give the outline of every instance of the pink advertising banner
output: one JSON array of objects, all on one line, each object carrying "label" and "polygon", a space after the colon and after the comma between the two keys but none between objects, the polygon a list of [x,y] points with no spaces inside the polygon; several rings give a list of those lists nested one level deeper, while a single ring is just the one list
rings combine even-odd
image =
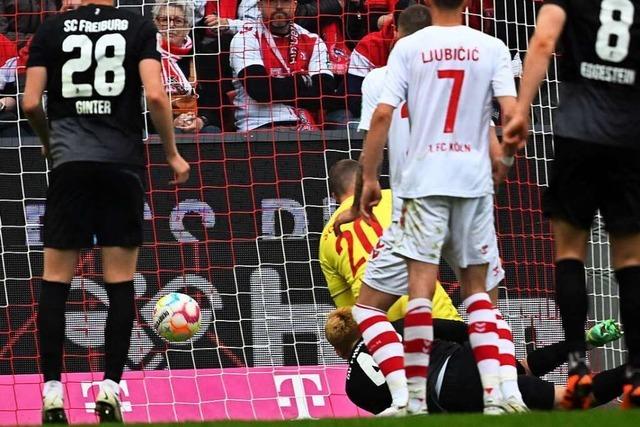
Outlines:
[{"label": "pink advertising banner", "polygon": [[[126,372],[121,383],[121,399],[126,422],[172,422],[228,419],[257,420],[337,417],[351,417],[365,415],[348,400],[344,389],[346,370],[345,366],[327,367],[288,367],[145,371]],[[41,415],[41,377],[37,375],[16,375],[12,376],[0,376],[0,425],[39,424]],[[97,422],[92,410],[102,373],[74,373],[63,375],[65,385],[67,414],[71,423],[90,423]]]}]

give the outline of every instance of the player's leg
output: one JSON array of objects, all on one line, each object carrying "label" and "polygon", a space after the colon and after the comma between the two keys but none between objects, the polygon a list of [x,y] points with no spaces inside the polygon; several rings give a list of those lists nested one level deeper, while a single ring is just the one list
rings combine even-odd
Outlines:
[{"label": "player's leg", "polygon": [[620,317],[625,333],[624,337],[628,353],[627,374],[623,407],[627,408],[633,406],[640,407],[640,234],[625,236],[616,236],[612,234],[611,238],[613,263],[616,277],[619,285],[620,311]]},{"label": "player's leg", "polygon": [[469,340],[472,348],[483,387],[483,395],[485,406],[485,413],[490,414],[503,413],[502,404],[503,398],[501,388],[499,353],[499,339],[497,331],[497,321],[490,298],[486,291],[485,282],[486,278],[487,264],[471,265],[460,269],[460,282],[464,298],[463,302],[469,317]]},{"label": "player's leg", "polygon": [[418,199],[409,199],[404,201],[401,223],[401,232],[395,252],[405,258],[407,263],[409,301],[405,318],[404,343],[405,363],[410,399],[407,411],[417,413],[426,412],[426,379],[428,371],[430,349],[433,339],[432,306],[442,248],[449,232],[449,220],[451,208],[451,197],[425,197]]},{"label": "player's leg", "polygon": [[625,389],[624,407],[632,405],[640,407],[640,151],[620,148],[608,150],[609,158],[604,161],[610,166],[603,174],[602,179],[605,183],[600,193],[599,206],[604,219],[606,230],[610,233],[613,265],[619,286],[620,314],[625,333],[625,340],[628,352],[627,375],[628,385]]},{"label": "player's leg", "polygon": [[601,185],[597,175],[602,165],[606,163],[595,144],[590,144],[556,136],[555,143],[555,159],[548,188],[544,196],[544,214],[551,217],[555,246],[555,271],[556,301],[561,315],[563,327],[569,351],[569,375],[567,385],[566,406],[580,408],[589,392],[591,380],[586,362],[584,329],[588,308],[584,268],[584,261],[586,257],[586,247],[591,226],[598,204],[596,194]]},{"label": "player's leg", "polygon": [[460,275],[459,279],[464,299],[463,303],[469,316],[469,337],[483,385],[486,414],[503,413],[499,355],[499,339],[497,331],[497,321],[492,302],[487,292],[487,275],[488,267],[497,253],[497,245],[493,214],[493,198],[488,195],[472,199],[457,199],[452,211],[451,226],[451,234],[446,246],[447,259],[455,265]]},{"label": "player's leg", "polygon": [[407,264],[409,279],[409,300],[404,325],[404,348],[406,361],[405,366],[409,390],[409,412],[419,413],[426,409],[426,380],[429,366],[430,348],[434,338],[432,312],[432,303],[439,266],[434,264],[408,259]]},{"label": "player's leg", "polygon": [[135,305],[134,275],[136,269],[139,247],[142,243],[144,200],[144,188],[141,177],[141,170],[115,165],[103,165],[99,190],[101,211],[97,219],[97,240],[102,249],[104,284],[109,301],[108,317],[105,326],[105,374],[96,401],[96,412],[102,422],[122,422],[119,397],[119,384],[127,358],[136,310]]},{"label": "player's leg", "polygon": [[392,253],[392,249],[395,245],[395,236],[398,231],[398,224],[393,222],[380,239],[377,248],[368,261],[357,302],[352,311],[369,352],[385,377],[392,397],[392,407],[382,415],[396,415],[391,413],[407,406],[408,396],[407,381],[404,366],[404,353],[403,344],[388,318],[388,310],[399,297],[407,293],[407,272],[405,260]]},{"label": "player's leg", "polygon": [[509,409],[515,412],[521,412],[527,409],[518,386],[518,371],[512,332],[510,325],[504,318],[498,306],[499,290],[498,286],[504,278],[504,272],[496,246],[496,251],[494,255],[487,271],[486,288],[493,305],[496,318],[497,331],[499,340],[498,345],[500,369],[500,387],[505,401],[508,402]]},{"label": "player's leg", "polygon": [[65,331],[65,307],[78,258],[79,248],[91,247],[92,239],[93,191],[90,170],[87,165],[79,162],[71,162],[57,167],[51,171],[43,225],[44,268],[39,300],[37,323],[41,368],[44,376],[43,403],[43,422],[66,422],[63,406],[63,388],[60,381],[62,368]]},{"label": "player's leg", "polygon": [[44,269],[38,306],[37,327],[38,331],[41,369],[44,378],[43,397],[43,423],[66,423],[66,417],[63,410],[64,402],[64,392],[61,377],[66,322],[65,307],[78,258],[79,251],[74,249],[67,250],[44,248]]}]

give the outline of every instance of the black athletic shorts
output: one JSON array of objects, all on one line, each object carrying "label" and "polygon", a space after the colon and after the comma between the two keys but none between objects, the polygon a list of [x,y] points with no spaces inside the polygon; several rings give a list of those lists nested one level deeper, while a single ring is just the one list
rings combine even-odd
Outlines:
[{"label": "black athletic shorts", "polygon": [[127,165],[96,162],[70,162],[61,165],[50,172],[49,187],[47,193],[46,208],[44,217],[43,238],[44,247],[60,249],[79,249],[91,247],[95,244],[101,246],[137,247],[141,245],[143,240],[143,224],[145,192],[143,168]]},{"label": "black athletic shorts", "polygon": [[[429,402],[429,412],[449,412],[453,413],[464,412],[482,412],[484,408],[483,397],[483,389],[480,377],[471,347],[467,342],[449,356],[440,392],[437,396],[437,403]],[[537,377],[532,376],[518,375],[518,385],[526,405],[533,410],[550,410],[554,408],[555,392],[554,385]],[[428,393],[435,394],[435,388],[429,382]],[[430,372],[430,375],[438,376],[439,372]]]},{"label": "black athletic shorts", "polygon": [[545,193],[543,203],[545,216],[562,219],[583,230],[590,230],[597,208],[601,211],[607,232],[624,235],[640,232],[640,150],[602,145],[555,136],[555,159],[552,165],[549,187]]}]

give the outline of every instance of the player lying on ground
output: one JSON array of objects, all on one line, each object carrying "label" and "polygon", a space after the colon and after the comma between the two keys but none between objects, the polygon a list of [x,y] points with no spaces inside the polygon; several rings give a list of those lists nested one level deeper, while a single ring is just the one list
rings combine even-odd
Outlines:
[{"label": "player lying on ground", "polygon": [[[102,422],[122,422],[119,384],[128,354],[135,313],[133,277],[136,269],[139,248],[143,239],[145,184],[145,163],[142,140],[143,118],[141,104],[143,83],[150,114],[164,146],[167,161],[176,178],[171,183],[184,183],[188,178],[190,168],[176,149],[170,105],[161,78],[160,54],[157,49],[157,32],[152,22],[134,13],[114,8],[112,0],[83,0],[80,8],[66,7],[68,11],[45,20],[34,36],[29,56],[23,107],[31,125],[41,139],[44,154],[52,164],[44,220],[44,269],[39,301],[37,321],[41,367],[45,382],[43,390],[43,422],[67,423],[64,408],[64,388],[61,382],[65,336],[65,306],[81,249],[97,245],[101,247],[105,287],[109,303],[104,335],[105,343],[104,380],[96,399],[96,412]],[[48,98],[46,115],[41,101],[45,88]]]},{"label": "player lying on ground", "polygon": [[[404,345],[406,387],[402,377],[388,380],[394,396],[390,411],[420,413],[426,410],[426,378],[429,365],[429,352],[433,338],[432,319],[432,301],[441,256],[445,256],[452,267],[459,270],[459,280],[470,321],[470,337],[483,385],[486,414],[499,414],[505,411],[504,402],[517,396],[502,394],[496,315],[486,289],[487,268],[497,250],[493,213],[493,190],[489,130],[492,97],[498,98],[504,118],[509,118],[515,105],[516,90],[511,68],[511,58],[507,47],[499,40],[461,25],[465,0],[431,0],[432,25],[398,41],[390,55],[384,88],[371,122],[360,160],[363,168],[363,182],[360,209],[365,221],[372,219],[372,208],[380,202],[381,194],[378,173],[394,112],[406,101],[411,119],[410,141],[403,162],[399,188],[393,190],[404,200],[397,243],[392,250],[406,259],[408,266],[409,296]],[[383,335],[395,341],[386,341],[384,347],[391,352],[403,347],[389,332],[386,320],[372,307],[381,307],[377,300],[385,297],[366,294],[363,286],[354,314],[366,341]],[[402,351],[396,351],[393,358],[403,364]]]},{"label": "player lying on ground", "polygon": [[540,11],[526,57],[516,113],[505,129],[505,140],[525,141],[529,130],[530,107],[538,93],[538,88],[545,76],[557,43],[562,38],[561,46],[566,50],[559,58],[559,106],[554,111],[554,160],[547,190],[543,199],[544,214],[551,218],[554,237],[556,298],[569,347],[569,374],[566,405],[573,408],[583,406],[591,385],[581,330],[587,317],[589,302],[586,286],[584,265],[594,216],[597,211],[601,214],[611,242],[611,262],[619,287],[620,317],[625,330],[625,340],[628,352],[627,383],[623,407],[640,406],[640,127],[638,123],[640,104],[640,0],[546,0]]},{"label": "player lying on ground", "polygon": [[[466,328],[462,322],[434,319],[434,339],[431,355],[431,368],[426,382],[429,413],[449,412],[482,412],[484,408],[482,384],[467,335],[458,333]],[[349,307],[335,309],[328,317],[325,329],[326,338],[339,356],[347,360],[349,364],[345,389],[349,398],[356,406],[375,414],[379,414],[391,405],[391,395],[384,377],[365,346]],[[525,403],[532,410],[549,410],[559,408],[565,391],[565,386],[558,386],[537,377],[547,374],[566,362],[567,342],[560,342],[531,352],[525,359],[517,363],[518,383]],[[589,408],[609,402],[621,394],[624,381],[624,365],[593,376],[593,391],[589,398]],[[619,329],[613,321],[605,321],[593,327],[586,335],[594,345],[603,345],[620,337]],[[400,322],[395,322],[398,332],[403,331]]]}]

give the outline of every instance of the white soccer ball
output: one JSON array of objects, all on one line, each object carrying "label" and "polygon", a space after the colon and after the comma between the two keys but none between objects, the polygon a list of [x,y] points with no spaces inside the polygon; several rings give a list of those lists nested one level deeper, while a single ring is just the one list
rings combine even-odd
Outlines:
[{"label": "white soccer ball", "polygon": [[198,303],[188,295],[173,292],[159,299],[155,306],[153,313],[153,322],[154,328],[159,336],[170,342],[183,342],[191,338],[199,331],[201,322],[201,312]]}]

